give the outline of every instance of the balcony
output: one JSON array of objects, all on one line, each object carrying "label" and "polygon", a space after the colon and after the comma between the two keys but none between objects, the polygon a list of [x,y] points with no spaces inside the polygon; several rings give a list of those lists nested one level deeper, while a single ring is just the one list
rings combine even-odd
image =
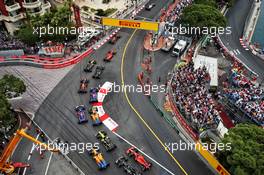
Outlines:
[{"label": "balcony", "polygon": [[38,16],[39,15],[40,16],[44,14],[45,14],[46,11],[42,9],[40,11],[34,12],[27,12],[31,15],[34,16]]},{"label": "balcony", "polygon": [[16,22],[24,18],[25,18],[25,17],[24,13],[20,13],[20,14],[13,16],[9,16],[9,20],[12,22]]},{"label": "balcony", "polygon": [[42,3],[40,3],[42,2],[38,0],[34,2],[24,2],[22,3],[24,8],[32,9],[40,7]]},{"label": "balcony", "polygon": [[50,2],[46,2],[48,3],[42,4],[42,8],[43,10],[47,10],[51,8],[51,6]]},{"label": "balcony", "polygon": [[15,3],[12,5],[6,5],[6,9],[9,13],[10,12],[17,10],[21,8],[19,4],[20,3]]},{"label": "balcony", "polygon": [[62,4],[66,2],[66,0],[55,0],[55,2]]}]

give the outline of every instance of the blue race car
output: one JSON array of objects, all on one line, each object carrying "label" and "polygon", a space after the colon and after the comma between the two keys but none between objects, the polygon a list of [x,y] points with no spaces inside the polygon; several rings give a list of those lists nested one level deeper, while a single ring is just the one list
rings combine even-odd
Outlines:
[{"label": "blue race car", "polygon": [[90,98],[89,103],[97,102],[97,97],[98,89],[96,88],[91,88],[90,91]]},{"label": "blue race car", "polygon": [[80,124],[88,122],[88,120],[85,114],[85,109],[84,105],[79,105],[81,106],[77,106],[75,109],[77,116],[79,120],[78,124],[79,123]]}]

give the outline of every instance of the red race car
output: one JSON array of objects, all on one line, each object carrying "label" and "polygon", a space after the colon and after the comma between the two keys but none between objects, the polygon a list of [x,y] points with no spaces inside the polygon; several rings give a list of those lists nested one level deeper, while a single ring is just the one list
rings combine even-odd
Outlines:
[{"label": "red race car", "polygon": [[144,157],[140,154],[136,148],[132,147],[130,148],[126,151],[126,154],[130,157],[132,157],[133,156],[135,161],[141,166],[143,171],[149,170],[151,168],[152,164],[150,162],[146,161]]},{"label": "red race car", "polygon": [[113,50],[108,51],[105,58],[104,57],[104,61],[109,62],[110,62],[116,53],[116,52],[113,48]]},{"label": "red race car", "polygon": [[110,44],[114,44],[118,41],[117,40],[121,38],[121,36],[117,34],[113,34],[115,35],[113,36],[112,37],[109,41]]},{"label": "red race car", "polygon": [[89,80],[87,79],[82,79],[80,82],[80,86],[78,92],[79,93],[87,93],[87,91]]}]

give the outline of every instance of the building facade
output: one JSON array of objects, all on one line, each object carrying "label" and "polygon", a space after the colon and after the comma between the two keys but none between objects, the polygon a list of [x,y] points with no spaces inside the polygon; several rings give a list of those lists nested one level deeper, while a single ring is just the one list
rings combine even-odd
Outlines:
[{"label": "building facade", "polygon": [[51,5],[49,1],[45,0],[0,0],[0,21],[10,34],[13,34],[23,23],[27,15],[25,14],[34,15],[42,15],[47,12],[50,11]]}]

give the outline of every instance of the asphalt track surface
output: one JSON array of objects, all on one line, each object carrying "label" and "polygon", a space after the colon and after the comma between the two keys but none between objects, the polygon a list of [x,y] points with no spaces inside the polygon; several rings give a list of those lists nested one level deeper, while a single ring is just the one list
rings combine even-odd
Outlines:
[{"label": "asphalt track surface", "polygon": [[[100,148],[106,160],[111,164],[109,168],[103,171],[99,171],[95,163],[87,153],[70,152],[68,155],[81,169],[85,174],[94,175],[101,174],[114,175],[125,174],[122,169],[117,168],[114,162],[125,150],[129,148],[129,145],[109,132],[105,126],[93,127],[90,119],[88,124],[78,125],[74,110],[75,106],[82,104],[89,108],[89,93],[85,94],[78,94],[79,82],[81,77],[90,78],[89,88],[101,85],[106,81],[114,82],[121,85],[121,66],[122,58],[124,58],[124,79],[125,84],[137,85],[136,75],[140,70],[138,57],[140,53],[145,32],[143,31],[137,31],[131,39],[129,45],[127,42],[134,30],[126,29],[120,31],[121,38],[114,46],[107,43],[93,54],[76,65],[54,89],[49,95],[39,109],[36,114],[35,120],[48,135],[52,139],[59,137],[63,140],[72,143],[93,143],[98,142],[94,135],[100,130],[107,130],[109,136],[118,147],[117,149],[110,153],[106,153],[103,147]],[[120,125],[117,132],[126,139],[134,144],[167,168],[175,174],[185,174],[164,149],[160,143],[146,127],[135,113],[129,106],[124,93],[110,93],[106,98],[104,102],[104,110]],[[153,130],[163,143],[179,143],[180,139],[173,129],[165,122],[151,104],[148,98],[139,93],[127,93],[128,97],[135,108],[146,122]],[[176,151],[173,155],[181,165],[187,174],[200,174],[204,175],[213,173],[198,157],[193,151]],[[105,65],[105,70],[100,80],[95,80],[91,78],[93,73],[84,73],[83,68],[91,58],[97,59],[98,65]],[[143,10],[139,15],[148,18],[152,18],[157,15],[160,10],[168,0],[156,0],[156,7],[149,12]],[[110,63],[103,63],[103,59],[108,50],[112,49],[113,47],[117,50],[117,54]],[[158,166],[154,164],[151,170],[143,174],[148,175],[162,175],[169,174]],[[156,54],[160,55],[166,59],[158,59],[161,61],[159,65],[168,65],[172,67],[174,60],[161,52]],[[141,169],[131,159],[130,161],[137,169]],[[160,66],[164,71],[169,70],[167,66]],[[124,57],[123,54],[126,44],[128,46]]]},{"label": "asphalt track surface", "polygon": [[260,80],[264,80],[264,61],[260,59],[260,58],[256,56],[250,51],[246,51],[241,45],[239,39],[240,38],[242,37],[245,23],[247,17],[250,11],[252,0],[238,0],[232,8],[228,10],[226,16],[228,20],[228,26],[232,27],[231,31],[232,31],[231,35],[220,35],[220,37],[227,49],[231,51],[238,49],[240,53],[235,56],[244,63],[252,70],[259,75]]}]

